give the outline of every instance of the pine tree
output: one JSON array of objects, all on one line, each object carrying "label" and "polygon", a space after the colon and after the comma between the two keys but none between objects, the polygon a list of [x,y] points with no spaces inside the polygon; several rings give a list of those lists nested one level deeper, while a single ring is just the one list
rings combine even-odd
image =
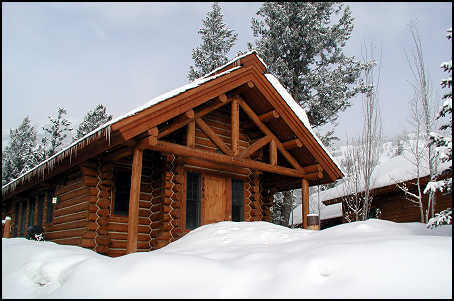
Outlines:
[{"label": "pine tree", "polygon": [[76,134],[73,138],[73,141],[77,140],[81,138],[95,129],[104,124],[112,119],[112,115],[106,113],[106,107],[99,103],[94,110],[90,110],[85,116],[83,120],[80,124],[77,130]]},{"label": "pine tree", "polygon": [[[441,67],[444,71],[449,73],[449,77],[441,81],[441,87],[449,89],[442,97],[443,103],[439,113],[438,118],[448,118],[447,122],[443,124],[440,128],[441,131],[449,130],[449,133],[452,135],[452,74],[451,76],[452,68],[452,57],[450,61],[441,63]],[[452,136],[442,135],[438,133],[431,133],[431,144],[434,144],[441,162],[449,162],[451,163],[448,168],[442,171],[441,174],[448,174],[452,175]],[[438,181],[434,178],[428,183],[424,191],[424,193],[434,192],[438,190],[444,192],[452,192],[452,176],[445,180],[440,180]],[[439,213],[428,222],[428,227],[435,227],[441,224],[452,224],[452,208],[449,208]],[[452,27],[448,31],[447,37],[450,41],[452,38]]]},{"label": "pine tree", "polygon": [[237,35],[233,30],[229,30],[223,22],[223,15],[220,7],[217,2],[214,2],[211,9],[203,21],[202,27],[198,32],[202,38],[202,45],[192,50],[192,56],[195,66],[191,66],[187,76],[190,81],[192,81],[210,72],[216,68],[225,64],[229,61],[228,56],[227,56],[237,39]]},{"label": "pine tree", "polygon": [[[277,77],[284,86],[307,113],[311,124],[315,129],[329,123],[334,124],[339,114],[352,104],[348,100],[358,93],[368,92],[371,88],[364,84],[360,77],[361,72],[372,67],[373,63],[362,63],[354,58],[345,56],[342,49],[352,33],[353,27],[353,19],[349,7],[343,8],[342,4],[330,2],[265,2],[256,14],[262,19],[252,18],[252,26],[253,34],[256,38],[255,45],[249,44],[249,48],[255,48],[268,66],[268,71]],[[335,22],[334,17],[340,15],[339,19]]]},{"label": "pine tree", "polygon": [[63,117],[68,113],[64,108],[58,108],[57,113],[57,117],[55,118],[48,116],[50,122],[47,126],[43,127],[44,132],[46,136],[42,139],[42,144],[46,150],[44,160],[52,156],[62,149],[62,147],[66,138],[71,131],[70,125],[71,125],[70,121]]},{"label": "pine tree", "polygon": [[32,126],[28,116],[26,116],[20,126],[16,129],[10,129],[9,145],[7,145],[2,153],[2,185],[4,185],[31,169],[39,163],[39,156],[37,156],[37,136],[35,128]]}]

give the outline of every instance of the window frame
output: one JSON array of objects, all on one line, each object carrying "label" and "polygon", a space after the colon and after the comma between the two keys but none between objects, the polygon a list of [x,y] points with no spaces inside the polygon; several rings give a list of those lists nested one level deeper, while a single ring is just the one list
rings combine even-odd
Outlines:
[{"label": "window frame", "polygon": [[[190,231],[191,230],[195,229],[201,226],[202,214],[202,173],[195,171],[186,171],[186,178],[185,185],[186,189],[185,200],[185,208],[184,212],[185,216],[184,220],[185,224],[185,229]],[[189,222],[189,216],[188,212],[189,208],[188,204],[189,198],[188,198],[190,191],[189,185],[190,175],[197,175],[198,180],[197,187],[198,185],[197,200],[195,201],[191,200],[191,203],[196,203],[196,207],[198,215],[197,220],[194,225],[190,225]]]},{"label": "window frame", "polygon": [[[245,192],[245,182],[243,179],[233,178],[232,176],[231,181],[231,202],[230,200],[231,206],[231,220],[234,221],[239,222],[244,221],[244,210],[245,204],[244,206]],[[235,195],[234,191],[235,185],[234,183],[242,183],[239,185],[241,188],[241,200],[238,200],[237,203],[241,204],[240,209],[241,207],[240,216],[240,220],[234,220],[234,206],[238,206],[234,204],[234,199]]]}]

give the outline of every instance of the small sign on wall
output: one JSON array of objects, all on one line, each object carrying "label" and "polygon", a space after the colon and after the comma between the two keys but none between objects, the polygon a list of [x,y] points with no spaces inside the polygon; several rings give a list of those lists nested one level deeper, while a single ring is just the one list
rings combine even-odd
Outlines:
[{"label": "small sign on wall", "polygon": [[57,197],[53,197],[52,200],[52,204],[57,204],[58,198]]}]

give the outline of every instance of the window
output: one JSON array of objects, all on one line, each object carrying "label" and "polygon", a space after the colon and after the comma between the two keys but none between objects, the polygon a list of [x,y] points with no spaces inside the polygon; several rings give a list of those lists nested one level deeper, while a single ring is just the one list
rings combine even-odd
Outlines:
[{"label": "window", "polygon": [[243,221],[244,195],[244,182],[240,180],[232,179],[232,221]]},{"label": "window", "polygon": [[47,208],[46,221],[47,223],[51,223],[52,222],[53,214],[53,208],[52,199],[54,195],[54,190],[50,190],[48,191],[47,200]]},{"label": "window", "polygon": [[187,175],[187,185],[186,189],[187,193],[186,198],[186,229],[194,229],[200,226],[201,212],[201,187],[200,174],[188,172]]},{"label": "window", "polygon": [[114,197],[113,214],[122,215],[128,215],[129,209],[129,203],[131,180],[131,170],[117,168],[119,169],[114,169]]},{"label": "window", "polygon": [[40,194],[38,198],[38,206],[37,211],[38,209],[37,220],[37,224],[38,226],[42,226],[43,217],[44,205],[44,194]]},{"label": "window", "polygon": [[30,202],[30,206],[28,222],[28,226],[33,226],[34,224],[34,220],[35,206],[35,202],[34,198],[32,198],[28,201]]}]

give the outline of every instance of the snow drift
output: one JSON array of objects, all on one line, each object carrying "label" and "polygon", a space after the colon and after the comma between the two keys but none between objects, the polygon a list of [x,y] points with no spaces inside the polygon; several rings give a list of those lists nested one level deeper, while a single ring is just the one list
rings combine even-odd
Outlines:
[{"label": "snow drift", "polygon": [[341,225],[320,231],[288,228],[265,222],[221,222],[200,227],[178,240],[159,250],[145,253],[135,253],[116,258],[110,258],[80,247],[59,245],[51,242],[28,241],[22,238],[2,239],[2,298],[452,298],[452,226],[442,226],[433,230],[427,229],[423,223],[398,223],[372,219],[367,221]]}]

